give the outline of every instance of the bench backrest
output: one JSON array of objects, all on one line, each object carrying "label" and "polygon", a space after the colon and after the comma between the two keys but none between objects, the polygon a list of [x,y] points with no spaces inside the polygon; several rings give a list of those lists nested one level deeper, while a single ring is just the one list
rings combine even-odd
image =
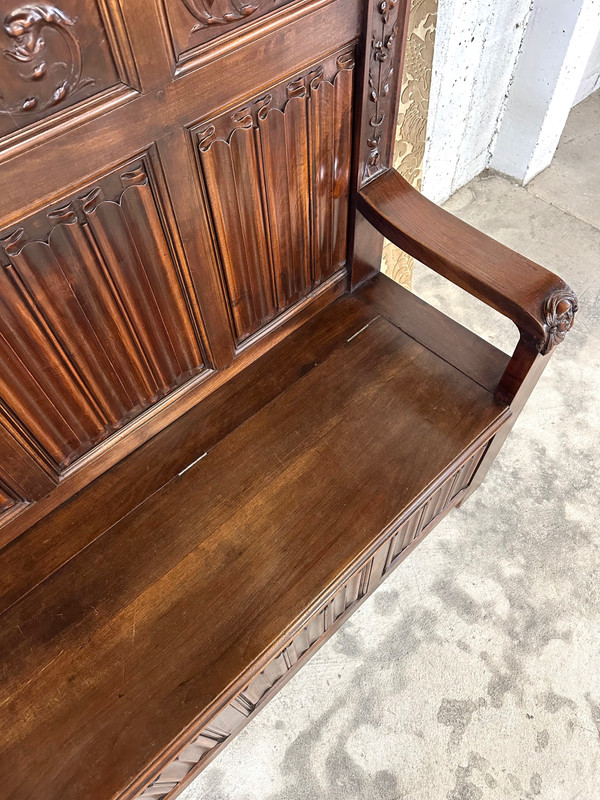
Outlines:
[{"label": "bench backrest", "polygon": [[362,229],[354,209],[355,189],[385,168],[392,148],[400,55],[409,7],[405,0],[164,0],[58,0],[57,5],[3,3],[0,157],[0,546],[181,414],[326,303],[370,273],[379,260],[382,237]]}]

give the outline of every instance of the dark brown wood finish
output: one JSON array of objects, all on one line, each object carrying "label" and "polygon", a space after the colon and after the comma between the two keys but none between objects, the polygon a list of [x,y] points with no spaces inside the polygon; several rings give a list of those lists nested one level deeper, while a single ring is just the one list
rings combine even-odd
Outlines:
[{"label": "dark brown wood finish", "polygon": [[[479,485],[555,347],[571,328],[578,301],[559,278],[433,207],[390,170],[408,0],[85,0],[28,6],[2,0],[0,123],[0,710],[0,800],[116,800],[172,798],[213,758],[437,523]],[[378,273],[383,235],[512,319],[522,331],[512,359]]]},{"label": "dark brown wood finish", "polygon": [[[292,634],[298,622],[327,597],[393,535],[389,564],[412,535],[417,535],[468,483],[482,447],[510,412],[487,391],[379,316],[340,341],[330,355],[208,452],[8,610],[2,618],[6,702],[0,713],[14,721],[2,756],[13,766],[8,798],[52,786],[56,797],[111,796],[125,788],[146,763],[151,763],[231,685],[244,680],[245,668]],[[48,707],[42,700],[50,687],[62,703]],[[36,702],[28,689],[30,668],[36,676]],[[377,396],[378,414],[366,414]],[[56,759],[56,749],[70,756],[65,762]],[[148,656],[159,646],[163,655],[157,660]],[[414,527],[402,523],[417,511]],[[386,437],[376,435],[385,419]],[[202,508],[202,525],[198,529],[197,508]],[[404,469],[407,460],[413,465],[409,476]],[[140,733],[155,730],[150,739]]]},{"label": "dark brown wood finish", "polygon": [[392,166],[399,96],[411,0],[372,0],[364,3],[363,37],[358,71],[360,79],[357,89],[357,98],[361,99],[355,113],[355,130],[360,133],[355,137],[354,148],[355,160],[352,184],[354,192],[351,210],[352,222],[350,233],[350,246],[353,253],[350,284],[354,288],[378,273],[384,241],[383,237],[369,225],[356,208],[357,192],[371,179]]},{"label": "dark brown wood finish", "polygon": [[547,353],[562,340],[572,325],[577,306],[575,295],[559,277],[454,217],[425,198],[394,170],[388,170],[361,190],[358,201],[358,209],[382,234],[407,252],[512,320],[539,352]]},{"label": "dark brown wood finish", "polygon": [[[179,72],[173,60],[167,20],[180,7],[189,14],[182,0],[119,3],[103,0],[88,15],[48,5],[7,9],[5,36],[15,49],[4,53],[10,86],[24,80],[12,66],[17,55],[35,75],[36,98],[16,117],[29,127],[0,139],[0,159],[4,191],[0,201],[0,305],[0,398],[27,454],[21,470],[38,465],[37,489],[22,499],[42,501],[46,512],[219,386],[215,375],[236,360],[236,350],[254,348],[254,358],[275,340],[273,326],[285,325],[290,313],[304,314],[308,303],[318,308],[325,290],[334,298],[345,268],[353,101],[353,55],[360,24],[359,0],[297,2],[242,34],[243,47],[231,34],[238,28],[225,9],[221,22],[198,18],[199,29],[210,28],[214,33]],[[22,520],[8,506],[0,521],[4,540],[30,525],[40,511],[21,501]],[[122,93],[91,92],[101,86],[109,62]],[[214,26],[227,28],[218,61],[205,55],[219,39]],[[95,33],[106,51],[103,63],[86,44]],[[81,83],[78,74],[89,70],[92,76]],[[42,102],[43,91],[52,95],[52,102]],[[284,25],[286,48],[279,42]],[[60,77],[62,89],[51,89]]]}]

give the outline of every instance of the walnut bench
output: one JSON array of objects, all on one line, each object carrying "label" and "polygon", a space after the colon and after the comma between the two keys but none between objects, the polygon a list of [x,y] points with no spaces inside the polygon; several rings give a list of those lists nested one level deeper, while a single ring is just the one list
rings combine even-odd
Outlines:
[{"label": "walnut bench", "polygon": [[[172,798],[211,760],[449,511],[479,486],[550,357],[573,323],[578,300],[560,278],[450,216],[417,193],[390,167],[408,3],[394,0],[277,0],[269,6],[237,0],[88,0],[9,7],[2,34],[10,74],[0,111],[0,535],[0,800],[115,800]],[[384,236],[515,323],[521,335],[513,356],[507,356],[378,272]]]}]

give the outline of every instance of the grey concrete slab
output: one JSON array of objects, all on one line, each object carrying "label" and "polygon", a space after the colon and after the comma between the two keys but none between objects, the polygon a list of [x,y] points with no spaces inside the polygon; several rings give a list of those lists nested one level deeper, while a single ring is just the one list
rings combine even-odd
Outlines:
[{"label": "grey concrete slab", "polygon": [[528,190],[533,194],[583,220],[600,228],[600,91],[596,91],[572,110],[551,167],[539,174],[528,186]]},{"label": "grey concrete slab", "polygon": [[[183,800],[521,800],[599,800],[600,792],[600,404],[600,230],[500,177],[478,178],[451,199],[449,207],[462,218],[563,274],[580,296],[583,305],[576,327],[558,350],[484,485],[464,507],[451,514],[261,713],[182,795]],[[419,270],[415,288],[501,345],[510,346],[512,333],[493,312],[472,302],[437,277]]]}]

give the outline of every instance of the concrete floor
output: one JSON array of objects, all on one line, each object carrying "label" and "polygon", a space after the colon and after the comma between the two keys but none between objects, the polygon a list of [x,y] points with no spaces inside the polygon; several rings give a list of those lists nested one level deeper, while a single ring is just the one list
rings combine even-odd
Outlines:
[{"label": "concrete floor", "polygon": [[[497,176],[481,176],[456,194],[446,206],[455,214],[564,276],[581,298],[576,327],[556,354],[483,487],[463,508],[451,514],[262,712],[181,796],[185,800],[484,800],[539,798],[543,800],[600,800],[600,537],[597,533],[600,504],[600,92],[573,110],[553,165],[525,189]],[[514,341],[511,327],[438,278],[419,270],[414,280],[417,292],[448,309],[502,347]]]}]

